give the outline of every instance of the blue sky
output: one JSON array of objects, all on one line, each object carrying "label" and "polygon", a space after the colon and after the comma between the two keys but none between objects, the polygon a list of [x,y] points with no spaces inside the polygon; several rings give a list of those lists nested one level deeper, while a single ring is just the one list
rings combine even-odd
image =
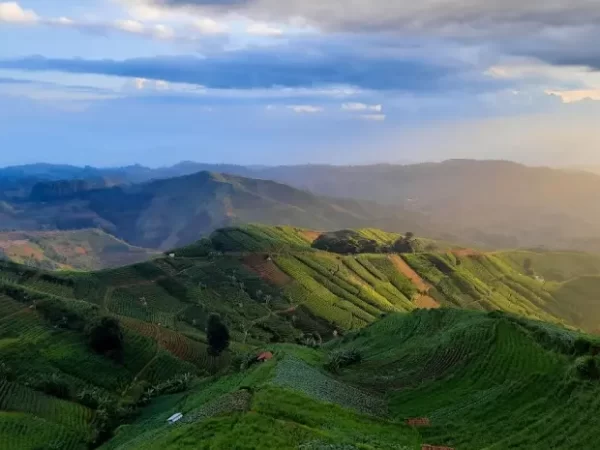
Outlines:
[{"label": "blue sky", "polygon": [[594,44],[600,37],[600,6],[585,0],[520,1],[464,0],[286,0],[27,0],[0,2],[0,166],[41,161],[105,166],[138,163],[155,166],[186,160],[248,164],[332,163],[349,164],[435,160],[458,157],[511,159],[527,163],[561,165],[600,164],[597,124],[600,117],[600,49]]}]

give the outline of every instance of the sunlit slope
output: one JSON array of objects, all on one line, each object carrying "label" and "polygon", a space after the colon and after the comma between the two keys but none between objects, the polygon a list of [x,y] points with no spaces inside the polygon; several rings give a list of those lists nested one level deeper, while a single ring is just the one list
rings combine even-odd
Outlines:
[{"label": "sunlit slope", "polygon": [[[590,315],[590,323],[583,323],[571,312],[580,308],[553,285],[542,282],[517,270],[501,256],[462,250],[422,253],[341,255],[313,249],[311,245],[317,233],[290,227],[246,226],[219,230],[209,238],[158,259],[131,266],[91,273],[46,273],[5,267],[0,273],[0,280],[64,298],[83,300],[97,305],[103,312],[127,319],[126,323],[151,337],[155,335],[153,325],[167,331],[177,331],[198,342],[203,342],[206,316],[213,312],[220,313],[230,327],[236,340],[243,342],[297,342],[307,339],[326,340],[338,332],[362,328],[387,313],[442,306],[485,311],[501,310],[548,322],[561,323],[590,330],[595,329],[595,316]],[[584,301],[593,301],[593,290],[584,294]]]}]

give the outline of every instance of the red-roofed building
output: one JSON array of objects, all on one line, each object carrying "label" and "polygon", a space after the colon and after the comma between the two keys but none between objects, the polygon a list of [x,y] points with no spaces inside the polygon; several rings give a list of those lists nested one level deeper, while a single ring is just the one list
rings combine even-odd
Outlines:
[{"label": "red-roofed building", "polygon": [[271,352],[263,352],[257,356],[257,361],[261,362],[265,362],[271,360],[273,357],[273,353]]}]

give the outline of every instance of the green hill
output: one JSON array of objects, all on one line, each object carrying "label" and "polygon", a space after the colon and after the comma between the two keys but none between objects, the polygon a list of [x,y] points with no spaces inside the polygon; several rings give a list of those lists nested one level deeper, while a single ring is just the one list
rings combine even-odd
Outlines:
[{"label": "green hill", "polygon": [[132,246],[100,230],[92,229],[85,230],[33,232],[10,232],[0,233],[0,255],[11,261],[46,270],[96,270],[144,261],[158,254],[158,252]]},{"label": "green hill", "polygon": [[[531,266],[570,275],[570,281],[544,283],[525,270],[518,255],[437,246],[438,252],[335,254],[313,248],[321,233],[298,228],[249,225],[220,229],[207,238],[148,262],[95,272],[49,272],[8,262],[0,262],[0,437],[7,437],[7,450],[53,448],[78,450],[105,442],[104,449],[265,448],[414,449],[420,442],[469,449],[541,448],[594,448],[596,442],[590,430],[595,426],[599,343],[574,329],[597,330],[600,318],[595,307],[596,279],[588,274],[593,260],[568,267],[569,255],[542,253]],[[116,319],[123,334],[123,347],[117,355],[98,353],[91,345],[91,331],[105,318]],[[219,313],[231,332],[232,347],[217,358],[209,354],[205,329],[208,315]],[[400,237],[370,229],[356,232],[363,238],[386,244]],[[275,360],[240,371],[262,350],[274,351]],[[404,420],[413,417],[429,417],[431,424],[427,429],[404,426]],[[571,430],[566,439],[557,429],[545,435],[542,426],[556,421]],[[166,419],[178,411],[186,418],[176,426],[166,427]],[[355,233],[334,235],[355,239]],[[593,425],[577,428],[579,422]]]},{"label": "green hill", "polygon": [[[488,314],[455,310],[433,310],[393,315],[318,350],[276,344],[265,347],[275,352],[274,360],[216,379],[200,383],[187,393],[158,400],[134,423],[120,430],[114,439],[104,446],[103,450],[180,449],[420,449],[422,444],[465,449],[563,449],[596,448],[600,443],[597,434],[600,386],[598,379],[598,360],[582,342],[597,349],[598,344],[561,328],[495,313]],[[408,426],[405,421],[416,418],[426,419],[427,426],[418,427]],[[166,419],[177,412],[184,416],[176,425],[169,425]],[[352,361],[341,367],[332,361]]]}]

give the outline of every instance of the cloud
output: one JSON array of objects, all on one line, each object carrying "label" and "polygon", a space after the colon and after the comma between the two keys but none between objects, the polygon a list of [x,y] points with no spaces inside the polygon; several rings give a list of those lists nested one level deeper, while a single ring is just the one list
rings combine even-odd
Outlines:
[{"label": "cloud", "polygon": [[387,120],[386,119],[386,115],[384,114],[365,114],[360,116],[361,119],[369,121],[375,121],[379,122]]},{"label": "cloud", "polygon": [[217,89],[303,88],[318,88],[336,86],[352,87],[359,90],[424,92],[428,93],[454,91],[477,92],[488,90],[507,83],[502,80],[495,80],[480,73],[479,69],[468,66],[423,60],[405,55],[401,52],[383,51],[379,39],[371,45],[357,43],[347,36],[338,38],[313,37],[286,41],[279,45],[252,47],[206,54],[202,57],[192,56],[155,57],[120,60],[53,59],[39,56],[7,60],[0,60],[0,68],[21,69],[31,71],[60,71],[70,73],[84,73],[160,80],[201,85]]},{"label": "cloud", "polygon": [[203,34],[218,34],[226,32],[229,28],[227,26],[209,18],[204,17],[202,18],[193,19],[192,26],[198,30]]},{"label": "cloud", "polygon": [[274,27],[265,23],[252,23],[246,28],[246,32],[251,35],[269,37],[279,36],[283,35],[283,31],[279,28]]},{"label": "cloud", "polygon": [[39,18],[35,12],[31,10],[26,10],[21,7],[18,3],[14,2],[0,2],[0,22],[15,23],[22,23],[24,24],[37,22]]},{"label": "cloud", "polygon": [[546,94],[560,98],[563,103],[575,103],[587,100],[600,101],[600,89],[589,89],[585,90],[566,90],[562,91],[554,90],[547,90]]},{"label": "cloud", "polygon": [[289,105],[288,108],[296,113],[301,114],[312,114],[319,113],[323,111],[323,108],[321,107],[310,105]]},{"label": "cloud", "polygon": [[189,28],[178,33],[172,27],[159,23],[145,23],[138,20],[126,19],[119,19],[111,21],[101,21],[81,20],[65,17],[42,17],[32,10],[25,10],[17,2],[5,2],[0,4],[0,23],[5,22],[19,24],[42,25],[52,27],[72,28],[85,32],[103,33],[118,32],[164,40],[180,39],[187,40],[196,38],[198,34],[203,35],[220,33],[226,30],[224,26],[211,19],[206,18],[202,19],[194,18]]},{"label": "cloud", "polygon": [[354,103],[346,103],[342,104],[341,109],[345,111],[357,112],[360,111],[373,111],[380,112],[384,109],[381,104],[374,105],[370,105],[362,103],[352,102]]},{"label": "cloud", "polygon": [[184,11],[223,17],[240,16],[254,21],[285,25],[298,24],[331,33],[357,33],[370,34],[391,33],[403,39],[412,37],[429,38],[435,37],[486,50],[481,54],[510,55],[523,55],[537,58],[556,65],[584,65],[600,70],[600,47],[589,44],[600,40],[600,2],[592,0],[423,0],[416,2],[411,0],[183,0],[121,0],[126,2],[141,3],[175,11]]},{"label": "cloud", "polygon": [[521,0],[505,0],[501,2],[493,0],[423,0],[416,2],[409,0],[397,0],[392,2],[388,0],[239,0],[154,0],[147,3],[180,7],[196,7],[200,10],[220,11],[228,13],[235,12],[249,16],[284,21],[299,17],[323,29],[338,30],[435,30],[450,34],[466,34],[476,29],[489,31],[492,27],[496,33],[510,34],[510,30],[515,28],[526,29],[574,25],[595,25],[600,18],[600,9],[596,3],[588,0],[529,0],[525,2]]}]

